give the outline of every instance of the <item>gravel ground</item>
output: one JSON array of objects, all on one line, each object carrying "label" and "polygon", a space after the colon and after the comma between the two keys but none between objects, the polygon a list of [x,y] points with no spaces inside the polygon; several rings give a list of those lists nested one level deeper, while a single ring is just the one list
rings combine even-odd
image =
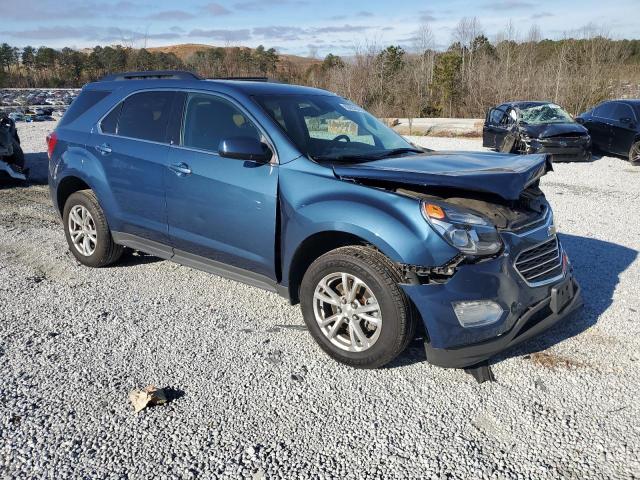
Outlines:
[{"label": "gravel ground", "polygon": [[[639,380],[640,312],[640,170],[616,158],[605,157],[588,164],[561,164],[543,180],[543,187],[554,206],[565,243],[584,291],[586,307],[572,319],[497,359],[493,367],[498,382],[479,385],[462,371],[436,368],[427,364],[419,341],[390,367],[374,371],[349,370],[324,356],[303,327],[301,313],[278,296],[148,256],[136,256],[113,268],[93,270],[79,266],[67,251],[62,229],[50,205],[46,184],[0,188],[0,478],[148,478],[152,477],[265,478],[634,478],[640,476]],[[18,126],[36,181],[46,174],[45,133],[54,123]],[[126,397],[131,389],[149,384],[174,388],[178,399],[135,415]],[[478,139],[416,138],[418,142],[434,149],[480,149]]]}]

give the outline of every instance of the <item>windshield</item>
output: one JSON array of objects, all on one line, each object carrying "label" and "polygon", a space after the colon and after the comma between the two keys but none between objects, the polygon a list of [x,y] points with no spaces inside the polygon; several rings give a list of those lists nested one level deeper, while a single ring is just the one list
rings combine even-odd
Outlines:
[{"label": "windshield", "polygon": [[555,123],[573,123],[574,121],[572,117],[564,110],[560,106],[553,104],[544,104],[520,109],[520,118],[521,122],[531,125],[535,125]]},{"label": "windshield", "polygon": [[398,134],[361,108],[347,100],[340,97],[329,95],[262,95],[254,98],[281,127],[301,152],[317,160],[342,161],[363,161],[411,152],[421,152]]}]

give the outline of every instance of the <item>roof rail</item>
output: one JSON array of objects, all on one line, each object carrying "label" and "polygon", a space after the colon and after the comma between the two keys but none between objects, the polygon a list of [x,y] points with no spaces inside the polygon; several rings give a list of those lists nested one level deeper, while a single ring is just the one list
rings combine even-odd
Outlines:
[{"label": "roof rail", "polygon": [[160,70],[158,71],[124,72],[107,75],[101,78],[99,81],[112,81],[135,80],[158,79],[181,80],[202,80],[199,76],[193,72],[176,70]]},{"label": "roof rail", "polygon": [[209,80],[226,80],[243,81],[266,82],[276,82],[267,77],[249,76],[244,77],[242,76],[232,76],[228,77],[214,77]]}]

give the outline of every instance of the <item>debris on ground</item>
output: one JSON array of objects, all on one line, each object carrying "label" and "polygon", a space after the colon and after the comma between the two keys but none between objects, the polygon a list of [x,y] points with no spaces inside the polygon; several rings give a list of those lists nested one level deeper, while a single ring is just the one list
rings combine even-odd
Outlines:
[{"label": "debris on ground", "polygon": [[129,398],[134,408],[135,414],[148,407],[164,404],[169,401],[165,393],[164,389],[155,387],[154,385],[149,385],[141,390],[135,389],[130,392]]}]

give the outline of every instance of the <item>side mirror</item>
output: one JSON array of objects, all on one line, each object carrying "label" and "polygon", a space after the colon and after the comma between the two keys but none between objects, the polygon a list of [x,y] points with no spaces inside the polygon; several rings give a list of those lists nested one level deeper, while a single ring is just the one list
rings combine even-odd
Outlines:
[{"label": "side mirror", "polygon": [[267,145],[252,137],[229,137],[221,140],[218,149],[220,156],[234,159],[255,161],[262,163],[267,163],[271,160],[273,153]]},{"label": "side mirror", "polygon": [[624,118],[620,118],[619,121],[624,124],[630,124],[632,123],[632,119],[628,117],[622,117]]}]

